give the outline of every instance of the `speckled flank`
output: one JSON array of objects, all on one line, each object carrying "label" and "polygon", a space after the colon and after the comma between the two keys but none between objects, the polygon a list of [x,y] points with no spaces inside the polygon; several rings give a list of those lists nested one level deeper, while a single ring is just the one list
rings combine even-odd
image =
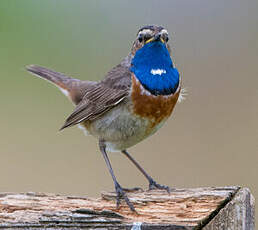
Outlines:
[{"label": "speckled flank", "polygon": [[164,120],[166,120],[171,114],[178,99],[179,94],[180,92],[180,88],[178,89],[174,95],[165,96],[161,95],[156,96],[152,95],[149,94],[147,90],[144,89],[134,75],[132,77],[132,92],[131,96],[133,104],[133,113],[141,117],[149,119],[151,122],[151,128],[155,127],[156,126]]}]

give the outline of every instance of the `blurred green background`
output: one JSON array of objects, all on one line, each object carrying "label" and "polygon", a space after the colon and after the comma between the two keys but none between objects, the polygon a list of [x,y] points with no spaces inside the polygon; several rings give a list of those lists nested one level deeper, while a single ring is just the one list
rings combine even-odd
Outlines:
[{"label": "blurred green background", "polygon": [[[129,52],[137,31],[144,24],[159,24],[165,26],[170,33],[174,61],[183,79],[183,85],[189,91],[185,102],[177,105],[173,115],[162,129],[153,136],[129,150],[133,155],[158,182],[175,187],[221,186],[234,185],[248,186],[258,199],[258,28],[258,0],[229,0],[207,1],[203,0],[131,1],[113,1],[25,0],[0,0],[0,103],[1,107],[0,134],[0,191],[36,191],[78,195],[99,196],[101,190],[113,190],[113,183],[93,137],[85,137],[77,127],[58,132],[65,119],[73,110],[71,103],[52,85],[27,73],[23,67],[28,64],[39,64],[81,79],[99,80]],[[112,153],[110,157],[120,183],[126,187],[147,185],[145,180],[131,163],[120,154]]]}]

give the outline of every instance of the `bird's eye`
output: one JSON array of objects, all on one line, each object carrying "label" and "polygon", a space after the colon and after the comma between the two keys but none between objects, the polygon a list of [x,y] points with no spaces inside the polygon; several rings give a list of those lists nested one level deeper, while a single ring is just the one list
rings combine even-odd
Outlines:
[{"label": "bird's eye", "polygon": [[168,42],[169,38],[166,34],[164,37],[164,41],[167,42]]},{"label": "bird's eye", "polygon": [[140,34],[138,38],[138,41],[141,43],[143,40],[143,34]]},{"label": "bird's eye", "polygon": [[146,42],[148,40],[153,36],[150,34],[146,34],[148,33],[144,34],[139,34],[138,39],[138,40],[141,44],[144,40]]}]

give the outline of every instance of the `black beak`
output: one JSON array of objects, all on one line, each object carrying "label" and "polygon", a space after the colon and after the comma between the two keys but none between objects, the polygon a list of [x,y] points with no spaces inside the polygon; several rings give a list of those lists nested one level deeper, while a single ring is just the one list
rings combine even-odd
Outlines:
[{"label": "black beak", "polygon": [[160,33],[159,33],[155,35],[151,38],[144,43],[146,44],[150,42],[159,41],[161,41],[163,43],[165,43],[163,39],[162,38]]}]

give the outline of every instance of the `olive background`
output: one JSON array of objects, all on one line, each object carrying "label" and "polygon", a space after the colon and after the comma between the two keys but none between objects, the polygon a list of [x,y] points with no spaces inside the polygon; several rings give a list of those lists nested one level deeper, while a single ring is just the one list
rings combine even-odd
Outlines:
[{"label": "olive background", "polygon": [[[254,0],[207,1],[203,0],[165,0],[121,1],[89,0],[63,1],[53,0],[0,0],[0,7],[0,172],[0,192],[37,191],[98,197],[102,190],[113,190],[113,183],[98,148],[96,140],[92,137],[87,137],[76,127],[58,131],[65,119],[72,112],[73,106],[66,97],[52,85],[27,73],[24,67],[28,64],[38,64],[81,79],[99,80],[129,52],[138,29],[143,25],[152,24],[162,25],[169,31],[173,60],[182,77],[183,87],[187,89],[188,94],[183,102],[177,105],[172,116],[156,134],[128,150],[150,174],[160,183],[176,187],[222,186],[238,185],[249,187],[256,198],[258,198],[258,28],[258,1]],[[125,187],[147,186],[146,180],[125,157],[118,153],[109,153],[118,181]]]}]

